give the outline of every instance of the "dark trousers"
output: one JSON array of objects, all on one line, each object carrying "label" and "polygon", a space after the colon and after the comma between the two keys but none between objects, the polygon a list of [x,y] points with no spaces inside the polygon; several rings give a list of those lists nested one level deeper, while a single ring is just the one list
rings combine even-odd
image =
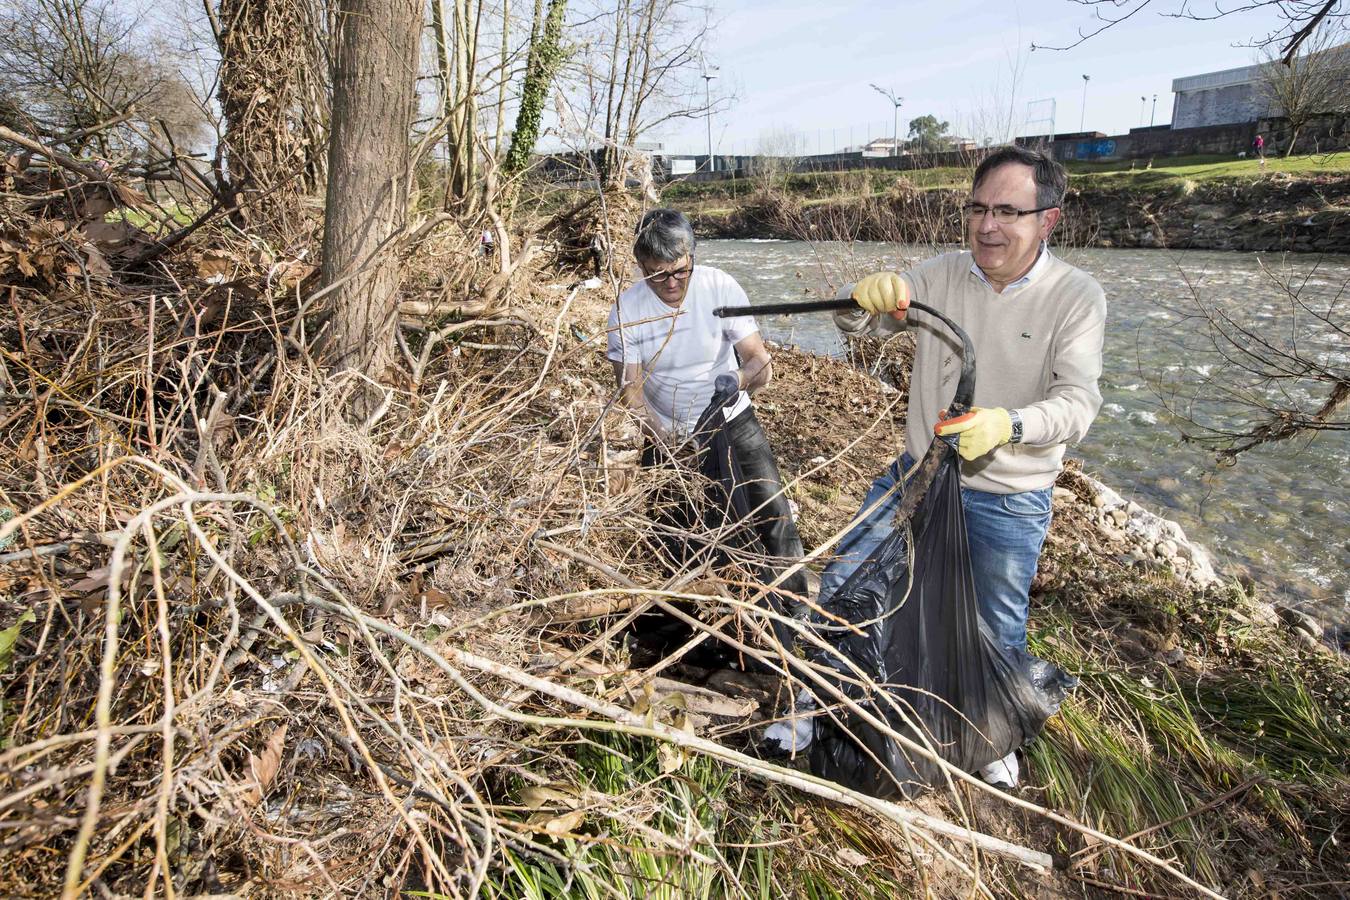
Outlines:
[{"label": "dark trousers", "polygon": [[[714,481],[708,496],[696,498],[697,509],[689,497],[673,498],[667,494],[659,498],[658,519],[682,530],[699,521],[706,526],[727,525],[732,533],[726,543],[763,558],[757,574],[766,585],[805,555],[767,435],[751,408],[721,426],[725,442],[713,442],[701,450],[700,469]],[[787,616],[795,604],[807,598],[807,580],[804,568],[792,574],[767,596],[772,609]],[[663,447],[649,443],[642,455],[643,466],[670,464]],[[783,647],[791,647],[792,629],[775,622],[774,630]],[[668,545],[677,558],[689,556],[693,546],[673,546]],[[713,455],[728,452],[734,465]],[[735,471],[729,485],[724,473]],[[742,523],[749,528],[735,529]]]},{"label": "dark trousers", "polygon": [[[789,501],[783,491],[781,478],[767,435],[751,408],[727,423],[727,434],[740,469],[739,485],[745,489],[751,512],[749,520],[766,556],[773,558],[764,581],[771,581],[781,571],[805,556],[803,545],[791,513]],[[805,600],[807,595],[807,581],[804,569],[799,569],[779,585],[781,590]]]}]

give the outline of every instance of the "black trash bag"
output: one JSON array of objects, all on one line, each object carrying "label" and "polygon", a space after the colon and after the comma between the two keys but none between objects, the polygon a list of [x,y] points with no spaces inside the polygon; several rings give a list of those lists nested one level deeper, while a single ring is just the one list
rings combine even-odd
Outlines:
[{"label": "black trash bag", "polygon": [[[736,376],[720,376],[716,383],[716,392],[694,428],[699,470],[709,480],[706,501],[700,512],[703,526],[711,531],[722,529],[725,536],[722,543],[761,560],[753,566],[756,579],[763,584],[772,583],[785,568],[801,559],[805,552],[791,515],[790,506],[781,489],[781,479],[767,436],[750,407],[728,422],[724,412],[736,403],[740,393]],[[765,596],[770,606],[781,615],[790,615],[795,599],[808,596],[805,570],[798,570]],[[782,647],[791,648],[794,637],[793,629],[776,619],[772,627]]]},{"label": "black trash bag", "polygon": [[[842,677],[830,677],[836,688],[889,727],[963,771],[974,772],[1033,739],[1077,682],[1058,668],[1021,651],[1011,652],[997,644],[979,616],[960,490],[959,460],[954,439],[936,439],[905,484],[894,530],[823,605],[811,624],[830,649],[811,648],[808,657]],[[908,749],[849,709],[834,705],[816,719],[816,736],[810,749],[810,769],[817,775],[876,797],[911,796],[943,779],[938,763]],[[974,387],[974,355],[968,338],[952,321],[940,316],[965,342],[962,377],[949,412],[956,416],[969,409]],[[882,687],[870,690],[856,683],[859,672]]]},{"label": "black trash bag", "polygon": [[[957,455],[945,441],[938,440],[918,470],[931,466],[932,481],[905,525],[898,526],[821,608],[840,620],[860,626],[861,635],[818,616],[816,629],[832,650],[813,649],[812,659],[847,677],[834,679],[835,687],[904,737],[931,749],[952,766],[971,772],[1003,757],[1034,738],[1076,682],[1060,669],[1019,650],[1013,652],[997,644],[979,616],[961,501]],[[809,759],[813,773],[876,797],[909,796],[943,779],[937,763],[904,747],[848,709],[836,709],[818,719]],[[855,672],[861,672],[881,686],[881,696],[857,685]],[[907,492],[921,488],[911,481]]]}]

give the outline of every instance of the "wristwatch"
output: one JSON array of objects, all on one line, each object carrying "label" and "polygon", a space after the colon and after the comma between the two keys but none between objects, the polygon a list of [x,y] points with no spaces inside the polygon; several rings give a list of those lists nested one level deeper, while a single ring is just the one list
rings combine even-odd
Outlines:
[{"label": "wristwatch", "polygon": [[1010,410],[1009,415],[1011,422],[1011,433],[1009,442],[1014,444],[1021,443],[1023,436],[1023,422],[1019,411],[1015,410]]}]

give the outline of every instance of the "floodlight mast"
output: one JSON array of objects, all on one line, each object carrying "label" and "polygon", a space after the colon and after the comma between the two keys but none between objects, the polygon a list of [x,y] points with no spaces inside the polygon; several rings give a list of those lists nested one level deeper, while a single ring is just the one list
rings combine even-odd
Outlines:
[{"label": "floodlight mast", "polygon": [[893,137],[892,156],[898,156],[898,111],[903,102],[904,98],[897,95],[893,90],[881,87],[873,83],[870,86],[888,99],[893,105]]}]

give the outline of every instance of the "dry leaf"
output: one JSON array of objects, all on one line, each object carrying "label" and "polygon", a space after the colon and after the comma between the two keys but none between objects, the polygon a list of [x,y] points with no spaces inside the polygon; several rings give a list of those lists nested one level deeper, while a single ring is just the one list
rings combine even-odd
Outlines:
[{"label": "dry leaf", "polygon": [[455,605],[454,598],[448,593],[433,587],[428,587],[415,598],[419,601],[425,600],[428,609],[435,609],[448,608]]},{"label": "dry leaf", "polygon": [[658,761],[661,772],[665,774],[670,774],[680,769],[686,760],[687,755],[683,749],[675,745],[662,743],[657,748]]},{"label": "dry leaf", "polygon": [[520,792],[520,800],[522,804],[531,809],[537,810],[545,806],[560,806],[565,808],[574,809],[580,806],[580,798],[575,792],[562,786],[556,787],[537,785],[533,785],[523,788]]},{"label": "dry leaf", "polygon": [[583,810],[578,809],[553,818],[543,813],[538,813],[531,817],[528,824],[550,835],[560,836],[574,832],[583,822],[585,814]]},{"label": "dry leaf", "polygon": [[202,253],[197,264],[197,272],[199,277],[209,280],[223,280],[237,270],[239,262],[234,255],[222,250],[208,249]]},{"label": "dry leaf", "polygon": [[835,855],[837,860],[843,865],[847,867],[858,868],[870,863],[870,859],[851,847],[843,847],[836,850]]},{"label": "dry leaf", "polygon": [[84,577],[70,585],[69,589],[74,592],[87,593],[107,589],[109,585],[110,566],[105,566],[87,570]]},{"label": "dry leaf", "polygon": [[277,727],[268,739],[260,757],[249,753],[249,780],[243,796],[244,803],[250,807],[255,806],[262,800],[275,778],[281,766],[284,742],[288,725],[284,723]]}]

